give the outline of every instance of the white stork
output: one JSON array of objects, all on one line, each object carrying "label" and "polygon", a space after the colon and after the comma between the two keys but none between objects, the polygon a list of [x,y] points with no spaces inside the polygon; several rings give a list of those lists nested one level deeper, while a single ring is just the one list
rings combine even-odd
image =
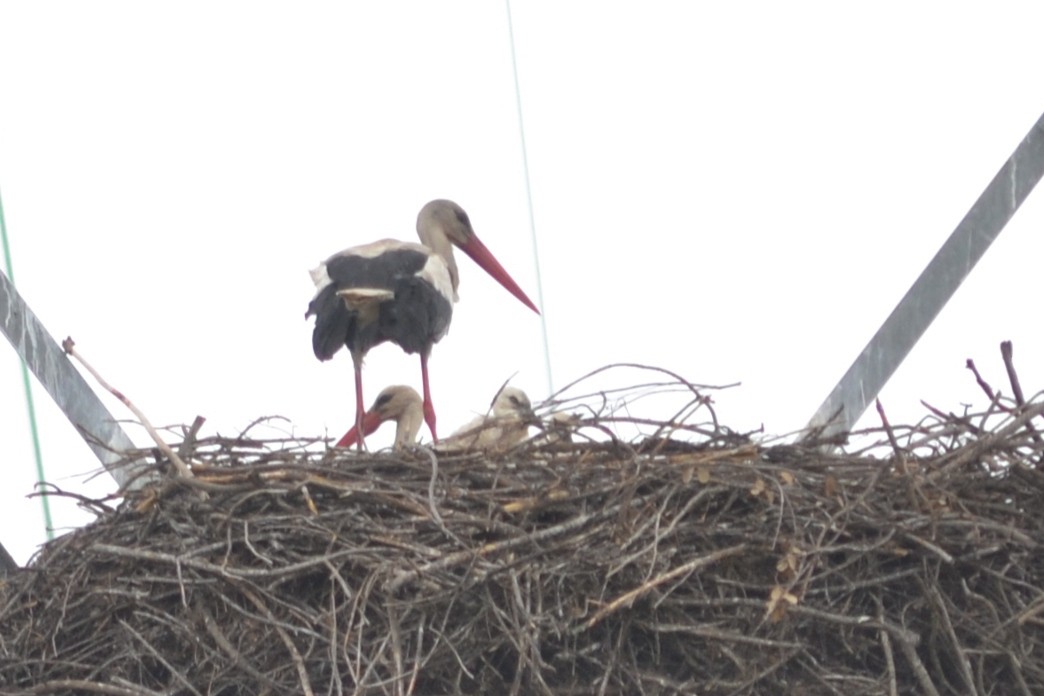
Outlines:
[{"label": "white stork", "polygon": [[457,430],[437,446],[439,452],[488,451],[506,450],[528,438],[529,426],[537,421],[530,400],[523,390],[506,385],[496,395],[487,414],[477,417]]},{"label": "white stork", "polygon": [[436,418],[430,392],[427,363],[431,348],[447,333],[460,279],[451,247],[457,246],[518,299],[539,315],[538,309],[474,233],[467,214],[460,206],[450,200],[435,200],[426,204],[418,214],[417,229],[421,244],[387,239],[347,249],[332,256],[310,272],[317,289],[305,316],[316,316],[312,348],[318,360],[329,360],[343,346],[347,346],[354,362],[356,401],[356,427],[361,433],[364,408],[361,371],[363,358],[370,349],[386,341],[395,343],[408,353],[419,353],[422,373],[424,419],[436,443]]},{"label": "white stork", "polygon": [[421,397],[413,388],[403,385],[394,385],[386,388],[379,394],[373,405],[363,416],[361,431],[353,426],[338,442],[335,447],[348,447],[362,441],[363,437],[377,430],[382,423],[391,420],[396,421],[396,433],[393,448],[399,450],[415,444],[423,421],[423,406]]},{"label": "white stork", "polygon": [[[496,395],[489,414],[478,417],[457,430],[437,447],[439,452],[450,453],[485,450],[505,450],[525,440],[529,426],[535,419],[529,399],[521,389],[507,386]],[[396,385],[383,390],[373,405],[363,416],[362,428],[353,427],[337,442],[336,447],[349,447],[376,431],[385,421],[396,421],[395,450],[415,443],[422,419],[422,400],[415,390],[408,386]]]}]

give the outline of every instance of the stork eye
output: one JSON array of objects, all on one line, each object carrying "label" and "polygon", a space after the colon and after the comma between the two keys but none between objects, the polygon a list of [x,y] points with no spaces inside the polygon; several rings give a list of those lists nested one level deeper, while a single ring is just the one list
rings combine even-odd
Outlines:
[{"label": "stork eye", "polygon": [[470,222],[467,214],[462,210],[457,210],[456,215],[457,219],[460,224],[465,227],[470,227]]},{"label": "stork eye", "polygon": [[520,406],[520,401],[517,397],[513,396],[510,396],[509,399],[512,404],[516,406]]},{"label": "stork eye", "polygon": [[381,394],[377,399],[374,405],[374,409],[377,409],[385,405],[392,400],[392,394]]}]

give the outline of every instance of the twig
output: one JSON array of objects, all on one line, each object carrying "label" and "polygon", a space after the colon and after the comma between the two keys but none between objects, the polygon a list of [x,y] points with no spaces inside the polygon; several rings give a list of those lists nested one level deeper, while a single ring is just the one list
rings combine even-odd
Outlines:
[{"label": "twig", "polygon": [[[78,501],[81,508],[90,510],[98,517],[102,517],[106,515],[110,515],[115,512],[114,508],[106,504],[106,498],[94,499],[87,496],[72,492],[63,490],[53,483],[47,482],[36,483],[38,490],[26,496],[30,498],[45,496],[63,497]],[[115,496],[110,496],[110,499],[115,498]]]},{"label": "twig", "polygon": [[[888,677],[889,692],[889,696],[898,696],[897,680],[894,656],[891,644],[891,639],[888,631],[883,629],[880,632],[880,639],[885,658]],[[879,596],[874,597],[878,612],[877,616],[879,623],[884,624],[885,620],[883,606]]]},{"label": "twig", "polygon": [[929,696],[940,696],[938,689],[935,686],[923,663],[919,657],[915,646],[911,641],[907,640],[900,636],[895,636],[905,657],[910,665],[921,688],[923,693]]},{"label": "twig", "polygon": [[1015,432],[1024,428],[1028,422],[1044,412],[1044,403],[1029,405],[1003,428],[988,434],[968,446],[954,451],[951,459],[945,456],[940,458],[931,472],[928,476],[928,480],[935,480],[959,466],[966,464],[981,456],[986,451],[998,443],[1010,439]]},{"label": "twig", "polygon": [[327,561],[326,565],[330,573],[330,583],[328,617],[330,628],[329,651],[329,662],[334,668],[330,670],[332,683],[329,690],[332,694],[335,688],[337,694],[343,694],[343,685],[341,675],[341,670],[338,665],[338,615],[337,592],[339,587],[344,590],[345,584],[343,579],[332,564]]},{"label": "twig", "polygon": [[953,653],[953,659],[958,665],[958,672],[964,682],[964,686],[968,693],[976,693],[975,681],[965,651],[956,634],[942,595],[936,585],[930,585],[924,581],[925,590],[936,609],[937,615],[941,621],[945,634],[950,642]]},{"label": "twig", "polygon": [[123,403],[138,419],[158,447],[174,464],[181,476],[188,478],[194,477],[191,470],[179,456],[163,440],[143,412],[134,405],[124,394],[107,383],[100,375],[75,349],[75,343],[71,337],[67,337],[62,343],[63,350],[82,364],[99,383]]},{"label": "twig", "polygon": [[192,424],[185,432],[183,439],[178,448],[178,455],[184,458],[188,457],[196,443],[199,430],[201,429],[206,420],[203,416],[197,415]]},{"label": "twig", "polygon": [[871,616],[853,616],[829,612],[800,604],[787,607],[788,613],[800,614],[821,619],[833,623],[863,628],[887,630],[892,636],[901,641],[915,647],[920,641],[920,636],[915,632],[889,622],[879,622]]},{"label": "twig", "polygon": [[197,696],[202,696],[201,692],[196,689],[184,674],[183,674],[162,655],[156,648],[128,623],[122,619],[117,619],[121,626],[151,655],[166,668],[169,673],[173,676],[189,691]]},{"label": "twig", "polygon": [[532,544],[565,534],[587,525],[596,520],[603,520],[608,516],[607,511],[603,510],[596,513],[580,516],[530,535],[526,535],[484,545],[476,549],[469,549],[445,555],[438,559],[412,570],[397,573],[389,583],[389,590],[394,593],[407,582],[421,577],[426,573],[451,567],[471,561],[477,557],[486,557],[508,551],[523,545]]},{"label": "twig", "polygon": [[94,550],[119,556],[169,564],[186,566],[214,573],[218,575],[233,578],[272,578],[284,575],[291,575],[303,569],[314,567],[355,553],[351,548],[297,563],[270,569],[229,568],[194,558],[152,551],[115,546],[110,544],[99,543],[92,546]]},{"label": "twig", "polygon": [[158,692],[143,688],[100,683],[92,681],[76,679],[60,679],[38,684],[23,692],[27,694],[45,694],[50,695],[62,690],[72,690],[117,696],[165,696],[165,692]]},{"label": "twig", "polygon": [[651,591],[660,585],[679,577],[714,564],[724,559],[738,554],[747,549],[747,543],[742,543],[700,556],[629,591],[618,597],[597,612],[582,626],[582,630],[589,630],[596,624],[610,614],[622,608],[631,606],[635,600]]},{"label": "twig", "polygon": [[439,512],[435,498],[435,486],[438,479],[438,458],[432,448],[418,448],[427,455],[431,466],[431,475],[428,485],[428,503],[432,518],[446,534],[452,538],[455,537],[446,527],[443,518]]},{"label": "twig", "polygon": [[879,398],[875,399],[876,409],[880,417],[885,432],[894,452],[897,462],[901,468],[905,470],[905,458],[904,453],[900,447],[890,423],[886,415],[881,402]]},{"label": "twig", "polygon": [[1033,696],[1029,688],[1022,673],[1022,666],[1017,656],[1009,651],[1008,656],[1009,668],[1014,676],[1015,682],[1022,696]]},{"label": "twig", "polygon": [[903,537],[916,543],[935,554],[944,562],[950,565],[954,564],[954,559],[952,555],[948,553],[937,545],[925,540],[910,532],[904,532]]},{"label": "twig", "polygon": [[1020,407],[1025,405],[1026,401],[1013,363],[1013,345],[1011,341],[1001,341],[1000,348],[1002,357],[1016,403]]},{"label": "twig", "polygon": [[991,402],[996,401],[997,397],[991,387],[983,378],[979,372],[974,362],[970,357],[966,361],[966,365],[967,369],[971,370],[975,378],[977,383]]},{"label": "twig", "polygon": [[801,649],[805,646],[799,642],[777,640],[768,638],[762,638],[737,632],[718,629],[711,626],[667,623],[658,621],[650,622],[637,622],[639,626],[643,627],[652,634],[669,634],[682,633],[711,639],[725,643],[735,643],[746,644],[762,648],[785,649]]},{"label": "twig", "polygon": [[276,687],[272,680],[255,668],[231,642],[222,630],[220,625],[206,609],[201,607],[195,607],[203,624],[205,629],[217,645],[232,661],[238,667],[247,673],[261,684],[265,684]]},{"label": "twig", "polygon": [[[1020,382],[1013,363],[1013,345],[1011,341],[1003,341],[1000,345],[1003,360],[1016,403],[1020,409],[1026,405],[1026,401],[1021,386]],[[1036,444],[1044,446],[1044,440],[1037,429],[1033,426],[1029,420],[1025,426]],[[1044,458],[1038,456],[1038,467]]]},{"label": "twig", "polygon": [[[959,424],[976,435],[981,434],[981,429],[973,423],[968,418],[946,413],[921,399],[921,404],[930,412],[936,416],[942,421],[952,421]],[[931,433],[931,439],[938,439],[939,433]]]},{"label": "twig", "polygon": [[308,674],[307,668],[299,651],[290,637],[282,627],[276,621],[275,617],[265,603],[255,594],[240,583],[239,590],[270,621],[273,628],[278,634],[289,652],[296,667],[302,691],[305,696],[314,696]]}]

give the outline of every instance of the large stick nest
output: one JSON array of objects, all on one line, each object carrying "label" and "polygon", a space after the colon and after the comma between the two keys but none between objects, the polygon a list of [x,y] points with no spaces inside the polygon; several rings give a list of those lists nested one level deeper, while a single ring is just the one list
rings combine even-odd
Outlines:
[{"label": "large stick nest", "polygon": [[[164,460],[157,483],[127,494],[115,510],[96,500],[97,521],[56,540],[0,589],[0,692],[134,694],[673,694],[823,694],[1044,693],[1044,562],[1039,551],[1044,525],[1044,442],[1032,426],[1044,407],[993,402],[987,412],[971,416],[938,415],[916,426],[876,431],[883,445],[833,455],[821,446],[759,444],[717,426],[664,422],[627,443],[611,436],[613,413],[586,411],[574,444],[525,444],[506,453],[447,456],[429,452],[360,454],[327,449],[323,441],[210,437],[182,444],[196,477],[178,477]],[[710,407],[702,396],[685,418]]]}]

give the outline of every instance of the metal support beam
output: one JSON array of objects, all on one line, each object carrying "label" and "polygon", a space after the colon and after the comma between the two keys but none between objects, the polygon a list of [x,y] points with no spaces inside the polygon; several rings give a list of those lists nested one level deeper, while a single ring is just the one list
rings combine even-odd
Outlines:
[{"label": "metal support beam", "polygon": [[0,579],[11,574],[20,568],[8,551],[0,544]]},{"label": "metal support beam", "polygon": [[807,427],[810,435],[826,437],[849,432],[941,310],[1039,181],[1044,173],[1044,115],[1042,115],[977,200],[909,290],[812,417]]},{"label": "metal support beam", "polygon": [[[127,485],[133,476],[129,465],[119,466],[126,452],[136,447],[61,349],[30,309],[5,274],[0,273],[0,331],[5,335],[45,389],[121,487]],[[134,486],[143,482],[139,479],[130,485]]]}]

